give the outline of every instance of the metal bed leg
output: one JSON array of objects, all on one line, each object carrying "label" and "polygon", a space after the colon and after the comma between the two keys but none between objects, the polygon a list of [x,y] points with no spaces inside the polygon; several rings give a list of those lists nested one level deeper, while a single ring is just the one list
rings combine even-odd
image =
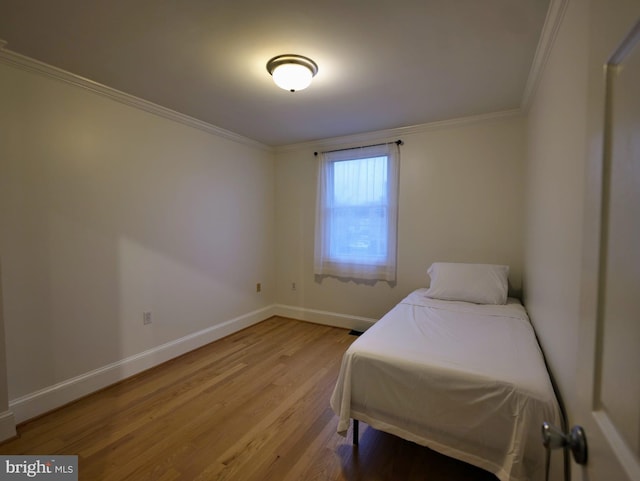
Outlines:
[{"label": "metal bed leg", "polygon": [[358,447],[359,437],[358,433],[359,429],[359,422],[357,419],[353,419],[353,445]]}]

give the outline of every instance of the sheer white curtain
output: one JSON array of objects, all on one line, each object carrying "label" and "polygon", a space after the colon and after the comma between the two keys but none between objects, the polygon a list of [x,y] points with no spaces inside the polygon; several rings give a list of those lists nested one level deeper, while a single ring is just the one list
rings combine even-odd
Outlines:
[{"label": "sheer white curtain", "polygon": [[323,153],[319,160],[316,217],[314,274],[366,280],[380,280],[392,282],[396,281],[396,260],[399,162],[399,146],[395,143]]}]

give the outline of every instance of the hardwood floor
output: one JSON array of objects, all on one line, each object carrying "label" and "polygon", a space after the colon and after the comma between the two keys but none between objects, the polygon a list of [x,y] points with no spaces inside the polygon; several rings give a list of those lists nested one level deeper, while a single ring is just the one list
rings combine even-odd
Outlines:
[{"label": "hardwood floor", "polygon": [[350,437],[344,438],[336,434],[337,419],[328,404],[343,353],[355,338],[346,330],[275,317],[122,382],[18,427],[19,437],[0,445],[0,454],[77,454],[79,458],[79,479],[89,481],[153,480],[322,481],[426,480],[433,481],[497,481],[493,475],[414,444],[375,430],[360,422],[360,446],[352,447]]}]

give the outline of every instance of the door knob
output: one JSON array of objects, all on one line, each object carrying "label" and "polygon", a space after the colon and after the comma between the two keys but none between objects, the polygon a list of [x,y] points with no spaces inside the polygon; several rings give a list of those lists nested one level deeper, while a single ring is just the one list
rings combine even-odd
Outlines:
[{"label": "door knob", "polygon": [[555,426],[547,422],[543,422],[542,427],[542,432],[543,444],[549,451],[554,449],[561,448],[570,449],[576,463],[583,465],[587,463],[588,453],[586,438],[585,432],[581,426],[574,426],[569,433],[565,433]]}]

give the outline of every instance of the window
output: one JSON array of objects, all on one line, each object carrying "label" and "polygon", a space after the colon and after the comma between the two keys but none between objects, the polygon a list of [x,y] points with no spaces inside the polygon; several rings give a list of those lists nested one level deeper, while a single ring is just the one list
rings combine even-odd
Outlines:
[{"label": "window", "polygon": [[315,274],[370,280],[396,281],[396,255],[399,146],[395,143],[323,153],[319,164],[316,222],[315,257],[314,270]]}]

